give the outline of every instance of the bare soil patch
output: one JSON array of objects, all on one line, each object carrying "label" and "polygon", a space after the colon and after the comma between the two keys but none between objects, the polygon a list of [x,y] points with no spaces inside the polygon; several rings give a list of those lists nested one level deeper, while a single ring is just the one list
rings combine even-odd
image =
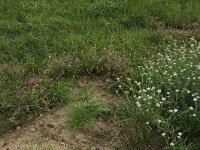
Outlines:
[{"label": "bare soil patch", "polygon": [[89,150],[87,149],[96,150],[106,150],[117,149],[119,148],[118,137],[120,134],[120,129],[115,123],[115,117],[113,116],[106,120],[100,119],[102,118],[97,119],[95,124],[89,125],[79,128],[73,128],[67,123],[68,115],[68,110],[72,107],[78,104],[81,100],[79,95],[81,88],[86,88],[91,91],[90,98],[103,101],[110,108],[117,104],[119,104],[121,100],[120,98],[114,95],[103,89],[104,82],[99,80],[84,79],[77,82],[71,90],[73,100],[66,106],[50,113],[43,114],[24,125],[13,130],[8,133],[3,135],[0,139],[0,149],[5,150],[36,150],[40,149],[67,150]]}]

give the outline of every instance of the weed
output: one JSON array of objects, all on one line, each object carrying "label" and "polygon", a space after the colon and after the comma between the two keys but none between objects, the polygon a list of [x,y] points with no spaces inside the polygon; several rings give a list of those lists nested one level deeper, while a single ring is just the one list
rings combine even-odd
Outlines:
[{"label": "weed", "polygon": [[[149,132],[154,133],[160,133],[160,136],[165,143],[167,148],[181,149],[183,147],[193,149],[199,147],[197,143],[199,129],[199,102],[198,104],[199,96],[199,68],[199,47],[200,47],[199,43],[192,38],[189,47],[185,45],[179,47],[175,44],[167,47],[164,52],[157,54],[155,61],[149,61],[138,67],[139,71],[139,75],[138,80],[132,81],[131,78],[127,78],[125,82],[118,79],[119,83],[119,87],[123,92],[128,100],[129,108],[125,111],[130,115],[124,118],[129,120],[134,118],[134,122],[138,125],[139,123],[139,132],[142,132],[142,137]],[[146,136],[143,140],[148,139]],[[135,129],[132,133],[136,133]],[[137,138],[140,134],[136,134]],[[140,140],[139,143],[143,143]]]}]

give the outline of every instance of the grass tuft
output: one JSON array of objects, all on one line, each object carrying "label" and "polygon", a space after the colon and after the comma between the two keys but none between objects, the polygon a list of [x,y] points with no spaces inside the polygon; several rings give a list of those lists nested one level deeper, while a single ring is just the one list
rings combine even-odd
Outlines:
[{"label": "grass tuft", "polygon": [[90,101],[86,102],[83,102],[78,106],[75,107],[70,110],[69,115],[69,120],[67,121],[71,126],[75,127],[79,127],[85,124],[90,123],[95,120],[95,119],[99,117],[103,117],[109,114],[111,110],[107,107],[102,102],[98,101]]}]

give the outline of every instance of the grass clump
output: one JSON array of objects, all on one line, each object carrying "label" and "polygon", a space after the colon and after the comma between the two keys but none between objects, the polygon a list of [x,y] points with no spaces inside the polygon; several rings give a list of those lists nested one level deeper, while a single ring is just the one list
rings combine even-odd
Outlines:
[{"label": "grass clump", "polygon": [[[19,88],[19,84],[17,89],[12,89],[12,85],[7,92],[8,88],[8,86],[5,91],[1,91],[4,97],[1,97],[0,108],[0,134],[4,133],[5,131],[11,127],[22,124],[23,123],[28,119],[29,120],[33,118],[33,116],[37,115],[43,112],[48,111],[55,107],[61,106],[62,104],[66,104],[69,100],[70,99],[69,94],[69,85],[66,81],[54,82],[49,81],[49,80],[46,81],[43,79],[40,84],[39,81],[36,77],[30,77],[32,78],[28,79],[26,85],[20,85],[21,87]],[[27,88],[22,88],[25,87]]]},{"label": "grass clump", "polygon": [[80,90],[79,95],[80,99],[83,101],[88,101],[90,99],[92,91],[91,90],[87,88],[84,88]]},{"label": "grass clump", "polygon": [[83,102],[78,106],[75,107],[70,110],[69,114],[69,118],[68,123],[74,127],[79,127],[85,124],[89,123],[93,121],[98,117],[103,117],[110,113],[111,110],[107,107],[102,102],[98,101],[90,101],[86,102]]},{"label": "grass clump", "polygon": [[155,1],[148,6],[146,7],[149,7],[149,11],[151,15],[155,17],[156,20],[163,22],[166,26],[170,27],[179,28],[186,28],[193,23],[198,22],[200,18],[200,9],[199,11],[200,6],[200,2],[197,0],[185,0],[187,1],[174,0],[160,1],[162,0],[158,1]]},{"label": "grass clump", "polygon": [[[200,44],[192,38],[189,45],[185,44],[178,46],[176,44],[170,45],[163,51],[157,54],[156,58],[154,60],[143,63],[143,65],[138,67],[139,71],[138,78],[134,81],[128,78],[125,81],[118,79],[119,87],[124,93],[128,100],[128,104],[125,115],[124,120],[134,120],[136,126],[139,126],[139,131],[144,135],[148,133],[155,134],[162,139],[166,148],[177,149],[199,149],[200,121],[199,111],[200,107],[199,101],[200,99],[199,93],[200,85],[200,66],[199,62],[200,58]],[[143,140],[148,139],[147,135],[145,138],[138,138]],[[136,134],[137,138],[140,134]],[[126,134],[131,135],[131,132]]]}]

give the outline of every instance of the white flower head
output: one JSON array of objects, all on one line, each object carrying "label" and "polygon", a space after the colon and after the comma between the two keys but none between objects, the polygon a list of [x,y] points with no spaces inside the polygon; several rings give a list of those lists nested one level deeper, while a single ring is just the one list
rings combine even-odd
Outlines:
[{"label": "white flower head", "polygon": [[149,99],[153,99],[152,95],[151,97],[150,95]]},{"label": "white flower head", "polygon": [[182,136],[178,136],[176,137],[180,139],[181,137]]},{"label": "white flower head", "polygon": [[156,107],[160,107],[160,104],[158,103],[156,103]]},{"label": "white flower head", "polygon": [[131,81],[131,78],[127,78],[127,80]]},{"label": "white flower head", "polygon": [[181,136],[182,136],[182,132],[178,132],[178,135]]},{"label": "white flower head", "polygon": [[141,91],[146,92],[146,90],[144,89]]},{"label": "white flower head", "polygon": [[157,122],[159,123],[163,122],[159,119],[157,119]]},{"label": "white flower head", "polygon": [[162,101],[165,101],[167,99],[163,97],[162,96]]},{"label": "white flower head", "polygon": [[187,90],[188,95],[190,93],[192,92],[189,90]]},{"label": "white flower head", "polygon": [[158,90],[157,93],[160,94],[161,92],[161,90]]},{"label": "white flower head", "polygon": [[197,98],[194,98],[193,101],[197,101]]},{"label": "white flower head", "polygon": [[161,134],[163,137],[167,135],[166,134],[165,132]]},{"label": "white flower head", "polygon": [[139,107],[141,107],[141,104],[138,102],[136,102],[136,105]]},{"label": "white flower head", "polygon": [[170,146],[174,147],[172,146],[176,145],[172,142],[170,144]]},{"label": "white flower head", "polygon": [[148,87],[147,89],[148,91],[152,89]]},{"label": "white flower head", "polygon": [[164,70],[163,75],[167,74],[167,71],[165,71]]},{"label": "white flower head", "polygon": [[196,114],[192,114],[193,117],[196,117]]},{"label": "white flower head", "polygon": [[191,106],[188,108],[191,110],[195,109]]},{"label": "white flower head", "polygon": [[178,109],[174,109],[175,114],[177,111],[178,113]]}]

